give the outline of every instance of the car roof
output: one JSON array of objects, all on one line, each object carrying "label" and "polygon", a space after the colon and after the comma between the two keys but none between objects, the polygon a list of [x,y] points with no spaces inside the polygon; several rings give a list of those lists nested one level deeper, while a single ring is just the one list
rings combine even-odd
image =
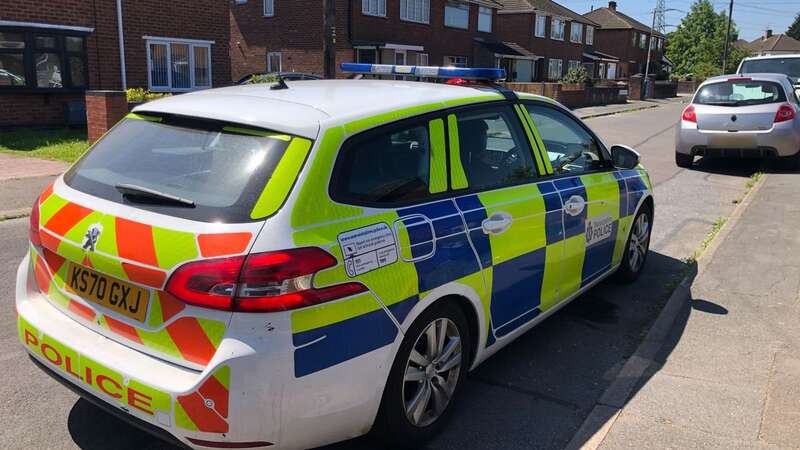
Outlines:
[{"label": "car roof", "polygon": [[787,75],[778,73],[747,73],[745,74],[732,74],[712,77],[707,79],[702,83],[703,85],[718,82],[723,82],[732,79],[750,78],[757,81],[772,81],[781,83],[789,81],[789,77]]},{"label": "car roof", "polygon": [[475,97],[502,100],[503,96],[493,89],[430,83],[425,82],[363,79],[359,80],[320,80],[312,83],[287,81],[288,89],[270,89],[275,84],[251,84],[204,90],[162,98],[139,106],[133,111],[183,115],[220,120],[274,130],[310,138],[316,137],[322,125],[333,125],[392,111],[418,106],[442,103],[443,109],[449,101]]},{"label": "car roof", "polygon": [[800,58],[800,53],[796,53],[794,54],[781,54],[771,55],[757,56],[747,57],[742,60],[744,61],[756,60],[767,59],[772,59],[795,58]]}]

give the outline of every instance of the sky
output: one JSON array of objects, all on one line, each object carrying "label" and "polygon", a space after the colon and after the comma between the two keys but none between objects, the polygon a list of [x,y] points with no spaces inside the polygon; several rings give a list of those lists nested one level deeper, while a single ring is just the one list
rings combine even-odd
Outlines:
[{"label": "sky", "polygon": [[[800,0],[734,0],[734,8],[733,19],[739,30],[740,38],[751,41],[763,35],[766,28],[771,28],[774,33],[785,33],[800,10]],[[652,24],[652,11],[656,5],[656,0],[617,0],[618,10],[648,25]],[[683,11],[685,12],[672,11],[665,13],[666,32],[675,31],[675,26],[679,25],[682,18],[689,10],[693,0],[666,0],[666,7]],[[576,12],[583,13],[590,11],[593,5],[596,8],[607,6],[609,2],[602,0],[555,0]],[[717,11],[727,11],[729,6],[729,0],[711,0]]]}]

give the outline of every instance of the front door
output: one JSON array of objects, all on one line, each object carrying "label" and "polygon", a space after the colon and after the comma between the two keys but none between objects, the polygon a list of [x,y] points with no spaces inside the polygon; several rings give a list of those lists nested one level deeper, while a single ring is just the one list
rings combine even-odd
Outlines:
[{"label": "front door", "polygon": [[539,314],[542,302],[547,302],[558,293],[557,271],[545,271],[545,267],[554,266],[561,256],[560,246],[549,246],[548,223],[556,236],[561,231],[548,220],[548,205],[555,204],[556,215],[560,207],[557,196],[544,194],[536,183],[543,166],[533,153],[519,111],[510,106],[492,107],[484,106],[449,115],[452,182],[453,188],[466,190],[465,194],[456,198],[456,204],[463,215],[473,245],[479,257],[489,294],[484,306],[491,323],[487,345],[519,328]]}]

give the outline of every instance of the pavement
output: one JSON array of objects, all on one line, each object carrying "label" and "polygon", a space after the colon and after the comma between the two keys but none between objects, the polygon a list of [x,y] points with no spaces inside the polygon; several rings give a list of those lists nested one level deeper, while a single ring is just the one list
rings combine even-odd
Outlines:
[{"label": "pavement", "polygon": [[40,192],[58,175],[62,173],[69,167],[68,163],[4,154],[0,153],[0,220],[5,220],[13,218],[27,216],[30,212],[31,206]]},{"label": "pavement", "polygon": [[[688,272],[684,259],[690,256],[718,218],[733,215],[751,173],[765,169],[752,161],[719,162],[703,161],[693,170],[679,169],[673,161],[674,129],[684,104],[678,99],[649,109],[588,119],[587,123],[609,144],[625,144],[638,148],[655,184],[656,214],[648,263],[640,281],[628,286],[605,281],[508,346],[470,374],[459,397],[455,400],[452,420],[426,448],[432,450],[457,449],[561,449],[568,445],[633,356],[664,309],[677,282]],[[109,416],[51,380],[28,361],[17,341],[13,303],[14,272],[26,249],[27,219],[0,220],[0,360],[17,381],[0,385],[0,422],[7,425],[0,430],[0,448],[105,449],[166,449],[170,447]],[[363,438],[328,447],[337,450],[374,449],[373,445]],[[39,192],[23,190],[28,206]],[[5,199],[5,188],[0,184],[0,198]]]},{"label": "pavement", "polygon": [[726,234],[691,285],[660,348],[641,377],[636,381],[635,394],[583,448],[609,450],[651,448],[711,448],[800,449],[800,300],[800,239],[793,225],[800,221],[800,207],[785,199],[800,196],[800,178],[791,173],[769,174],[750,198],[740,216],[727,224]]},{"label": "pavement", "polygon": [[675,98],[665,99],[630,100],[623,104],[616,104],[578,108],[573,110],[576,115],[582,119],[587,119],[637,111],[645,109],[654,108],[677,101],[682,101],[684,97],[680,96]]}]

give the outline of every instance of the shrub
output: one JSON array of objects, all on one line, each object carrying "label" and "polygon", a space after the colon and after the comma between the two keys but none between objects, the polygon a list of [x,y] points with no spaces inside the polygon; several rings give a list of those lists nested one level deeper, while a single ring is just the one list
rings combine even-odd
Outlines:
[{"label": "shrub", "polygon": [[278,81],[278,77],[274,74],[255,74],[248,80],[248,84],[258,84],[273,83]]},{"label": "shrub", "polygon": [[570,68],[564,77],[559,81],[563,84],[589,84],[591,80],[586,67]]},{"label": "shrub", "polygon": [[143,88],[131,88],[126,91],[127,101],[130,103],[140,103],[172,95],[167,93],[155,93],[147,91]]}]

